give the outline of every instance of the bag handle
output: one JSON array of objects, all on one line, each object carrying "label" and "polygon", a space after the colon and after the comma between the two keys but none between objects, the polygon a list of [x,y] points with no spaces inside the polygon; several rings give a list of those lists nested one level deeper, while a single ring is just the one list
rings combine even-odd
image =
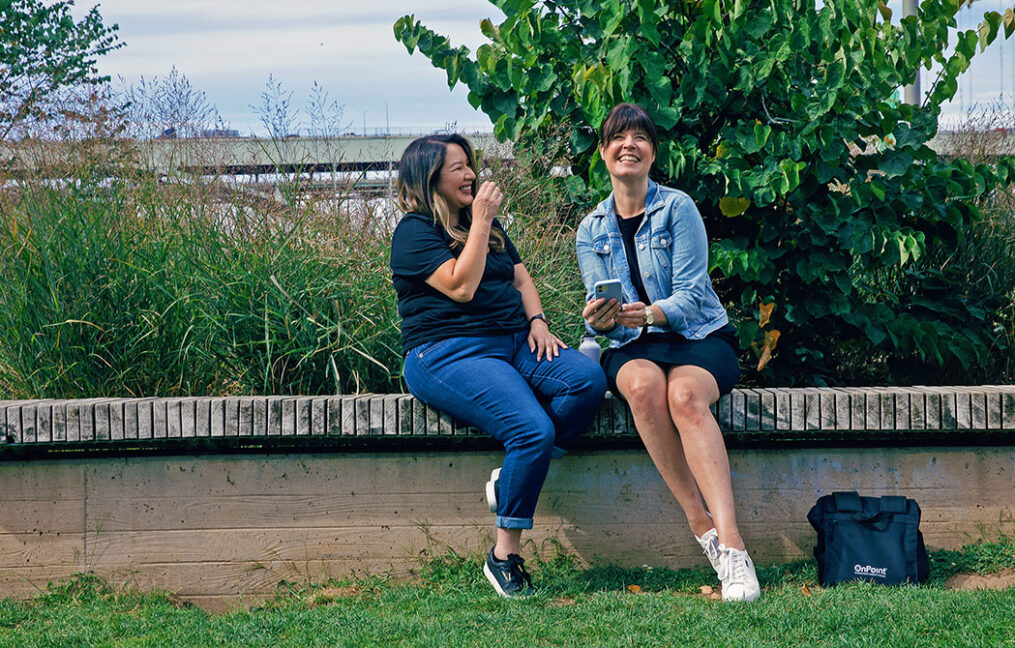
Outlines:
[{"label": "bag handle", "polygon": [[907,509],[907,499],[903,496],[882,496],[880,499],[880,511],[886,513],[905,513]]},{"label": "bag handle", "polygon": [[856,491],[848,492],[833,492],[833,499],[836,510],[840,512],[848,512],[857,513],[862,511],[862,506],[860,498]]},{"label": "bag handle", "polygon": [[899,513],[905,513],[907,508],[907,499],[902,496],[884,496],[879,498],[879,511],[873,515],[865,514],[863,510],[862,499],[856,491],[833,493],[834,506],[839,513],[852,513],[852,519],[857,522],[863,523],[877,530],[885,530],[891,522],[894,514]]}]

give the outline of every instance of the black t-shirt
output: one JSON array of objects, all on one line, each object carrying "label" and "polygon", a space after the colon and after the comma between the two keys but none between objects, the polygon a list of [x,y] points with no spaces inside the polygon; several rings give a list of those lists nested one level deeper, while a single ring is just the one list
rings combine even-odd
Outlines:
[{"label": "black t-shirt", "polygon": [[[390,265],[398,301],[398,312],[402,319],[403,354],[423,343],[454,337],[474,337],[515,332],[528,328],[520,293],[513,285],[515,264],[522,263],[517,251],[505,232],[506,244],[502,253],[488,252],[484,273],[473,299],[466,303],[458,303],[424,282],[445,262],[460,255],[462,248],[452,249],[450,236],[429,217],[409,212],[400,220],[393,234]],[[494,220],[494,227],[504,231],[498,222]]]},{"label": "black t-shirt", "polygon": [[[645,217],[645,211],[633,217],[629,218],[617,217],[619,228],[621,232],[627,260],[630,268],[632,281],[638,294],[639,300],[650,306],[652,302],[647,294],[641,274],[640,266],[637,255],[635,236]],[[648,326],[643,326],[640,332],[639,339],[644,340],[667,340],[675,338],[685,339],[678,334],[670,332],[648,332]]]},{"label": "black t-shirt", "polygon": [[646,304],[652,304],[644,287],[636,250],[635,236],[645,217],[645,211],[631,218],[622,218],[617,215],[618,226],[621,232],[627,259],[631,274],[631,278],[641,301]]}]

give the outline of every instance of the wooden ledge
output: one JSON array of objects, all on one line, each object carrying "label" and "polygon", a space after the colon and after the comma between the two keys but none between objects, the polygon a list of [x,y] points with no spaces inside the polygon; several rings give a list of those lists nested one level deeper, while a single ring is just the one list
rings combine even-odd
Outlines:
[{"label": "wooden ledge", "polygon": [[[0,457],[22,456],[21,450],[45,450],[45,454],[131,451],[179,452],[233,449],[308,451],[339,448],[396,451],[428,446],[484,446],[492,443],[486,435],[405,394],[366,394],[349,396],[314,397],[284,396],[0,401]],[[845,445],[864,444],[1003,444],[1015,441],[1015,385],[956,387],[768,388],[734,390],[712,408],[727,440],[735,444],[804,443]],[[637,434],[625,403],[608,395],[586,437],[591,443],[637,443]]]}]

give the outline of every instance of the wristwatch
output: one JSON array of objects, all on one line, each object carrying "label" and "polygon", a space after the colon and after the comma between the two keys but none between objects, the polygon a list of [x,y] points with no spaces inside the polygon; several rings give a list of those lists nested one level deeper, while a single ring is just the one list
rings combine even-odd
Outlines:
[{"label": "wristwatch", "polygon": [[544,313],[538,313],[528,318],[528,323],[531,325],[533,321],[538,319],[543,320],[545,324],[549,327],[551,322],[545,317]]},{"label": "wristwatch", "polygon": [[654,312],[651,309],[651,304],[646,308],[645,323],[646,326],[651,326],[654,324],[655,320]]}]

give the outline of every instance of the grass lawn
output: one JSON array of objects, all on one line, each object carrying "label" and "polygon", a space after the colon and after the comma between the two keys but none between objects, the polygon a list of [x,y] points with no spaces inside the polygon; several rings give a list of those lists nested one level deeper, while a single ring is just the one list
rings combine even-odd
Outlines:
[{"label": "grass lawn", "polygon": [[960,573],[1009,573],[1015,566],[1015,542],[976,544],[957,552],[932,551],[932,580],[921,587],[888,588],[860,583],[826,589],[816,586],[814,568],[806,562],[760,568],[764,597],[752,604],[725,604],[700,589],[715,578],[703,570],[624,569],[613,567],[582,568],[566,556],[529,562],[540,593],[525,601],[499,599],[480,574],[479,557],[447,556],[422,565],[417,579],[405,583],[373,578],[300,587],[282,585],[276,598],[258,608],[214,616],[162,594],[118,590],[86,574],[29,602],[0,600],[0,647],[180,646],[185,647],[227,646],[320,647],[349,646],[497,647],[504,646],[666,646],[670,647],[715,646],[869,646],[986,647],[1015,646],[1015,589],[963,591],[950,588],[946,579]]}]

